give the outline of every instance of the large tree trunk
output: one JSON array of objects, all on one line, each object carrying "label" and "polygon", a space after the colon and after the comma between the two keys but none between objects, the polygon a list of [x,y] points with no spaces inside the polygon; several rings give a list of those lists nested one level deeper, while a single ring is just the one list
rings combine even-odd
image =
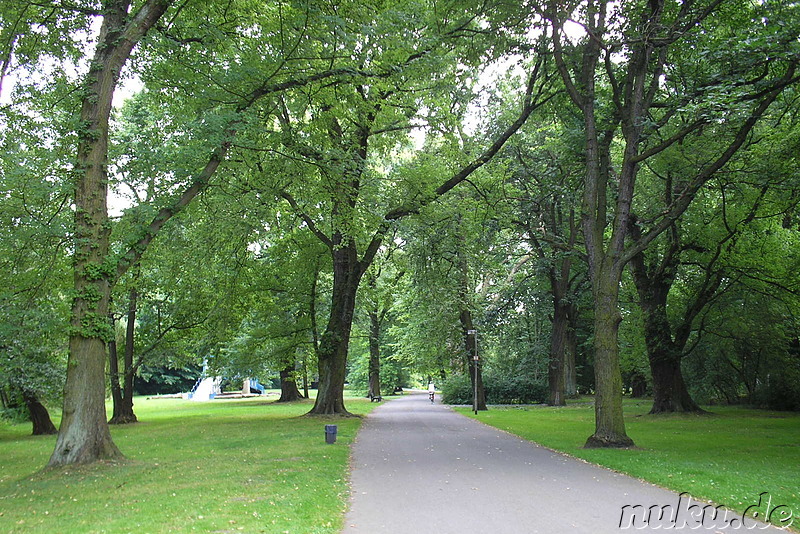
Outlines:
[{"label": "large tree trunk", "polygon": [[691,397],[685,384],[681,369],[681,357],[668,357],[660,358],[654,355],[650,360],[650,365],[653,376],[653,393],[654,399],[650,414],[681,412],[688,413],[705,413]]},{"label": "large tree trunk", "polygon": [[70,338],[69,359],[64,397],[62,421],[55,449],[49,462],[50,467],[99,461],[121,459],[122,455],[112,440],[107,422],[105,403],[105,342],[101,339],[75,335]]},{"label": "large tree trunk", "polygon": [[27,390],[22,390],[23,400],[28,410],[32,424],[32,435],[47,435],[56,434],[58,431],[52,422],[48,411],[35,394]]},{"label": "large tree trunk", "polygon": [[[668,245],[658,263],[658,267],[648,266],[643,252],[633,257],[629,265],[636,288],[644,320],[644,335],[652,377],[654,402],[650,414],[679,412],[700,413],[704,412],[692,399],[686,387],[681,368],[683,351],[688,339],[694,317],[702,307],[698,305],[707,289],[716,289],[716,284],[704,284],[702,290],[697,290],[695,302],[689,306],[678,327],[678,334],[673,337],[673,328],[667,315],[667,300],[680,260],[680,246],[678,230],[674,225],[667,234]],[[641,235],[636,226],[632,225],[631,234],[635,239]],[[667,193],[671,193],[671,186],[667,186]]]},{"label": "large tree trunk", "polygon": [[595,339],[594,343],[595,361],[595,433],[587,439],[585,447],[589,448],[600,447],[633,447],[633,441],[626,435],[622,405],[622,381],[619,360],[618,331],[621,318],[618,306],[619,286],[619,274],[615,269],[604,266],[593,277],[593,290],[595,301]]},{"label": "large tree trunk", "polygon": [[380,331],[381,325],[380,316],[378,312],[374,310],[369,312],[370,323],[369,346],[370,356],[368,370],[368,395],[370,398],[377,397],[381,397],[380,376],[381,365],[380,358]]},{"label": "large tree trunk", "polygon": [[331,247],[334,275],[330,317],[326,328],[320,340],[318,356],[319,372],[318,393],[315,404],[309,414],[316,415],[352,415],[345,409],[343,397],[347,358],[357,291],[363,271],[357,257],[357,252],[354,244],[348,243]]},{"label": "large tree trunk", "polygon": [[[79,146],[78,165],[85,173],[77,183],[75,194],[74,278],[75,296],[73,301],[67,372],[64,394],[62,423],[55,449],[48,464],[52,467],[63,465],[121,458],[121,454],[112,440],[106,420],[105,397],[105,377],[106,343],[113,335],[107,321],[111,281],[111,275],[107,266],[109,247],[109,229],[106,201],[107,194],[106,155],[108,110],[102,111],[95,108],[99,105],[86,100],[81,113],[82,120],[92,125],[82,138]],[[109,99],[100,99],[110,106],[110,99],[112,80],[95,81],[96,93],[109,92]],[[97,135],[99,139],[95,141],[92,134]]]},{"label": "large tree trunk", "polygon": [[686,387],[682,373],[681,364],[683,352],[683,344],[674,342],[671,335],[672,330],[666,312],[666,289],[662,291],[652,291],[647,294],[640,291],[640,304],[644,315],[645,329],[645,339],[650,367],[652,373],[654,402],[650,414],[680,412],[700,413],[704,412],[692,399]]},{"label": "large tree trunk", "polygon": [[281,395],[277,402],[292,402],[304,399],[297,386],[295,375],[295,365],[291,364],[279,372],[281,388]]},{"label": "large tree trunk", "polygon": [[130,14],[130,1],[120,0],[104,4],[103,19],[96,49],[85,84],[78,131],[78,145],[75,169],[74,288],[68,361],[61,426],[55,448],[48,465],[54,467],[71,464],[120,459],[122,455],[112,440],[107,422],[105,403],[105,378],[106,342],[113,336],[107,320],[111,287],[115,280],[116,268],[109,260],[109,240],[110,228],[107,212],[107,162],[109,122],[113,96],[121,71],[135,45],[160,18],[169,6],[168,0],[150,0]]},{"label": "large tree trunk", "polygon": [[568,306],[559,296],[554,296],[553,300],[554,310],[552,325],[551,343],[548,373],[548,385],[549,389],[548,404],[552,406],[566,406],[565,375],[565,363],[568,329]]},{"label": "large tree trunk", "polygon": [[564,359],[564,390],[566,398],[575,398],[578,396],[576,359],[577,351],[577,332],[575,324],[575,320],[576,310],[574,306],[570,306],[569,320],[565,338]]}]

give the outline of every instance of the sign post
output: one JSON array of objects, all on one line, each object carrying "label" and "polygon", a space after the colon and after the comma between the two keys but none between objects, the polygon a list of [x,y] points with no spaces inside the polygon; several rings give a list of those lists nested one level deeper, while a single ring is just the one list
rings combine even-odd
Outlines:
[{"label": "sign post", "polygon": [[473,381],[474,385],[473,400],[473,411],[476,416],[478,412],[478,365],[479,359],[477,341],[477,330],[471,329],[467,330],[467,334],[473,336],[473,368],[474,372]]}]

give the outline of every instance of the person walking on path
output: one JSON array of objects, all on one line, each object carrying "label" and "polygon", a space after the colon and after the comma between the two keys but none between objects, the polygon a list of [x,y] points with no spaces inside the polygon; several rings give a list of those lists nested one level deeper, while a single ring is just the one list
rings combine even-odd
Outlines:
[{"label": "person walking on path", "polygon": [[431,407],[421,393],[395,399],[374,410],[364,421],[353,446],[350,508],[345,517],[344,533],[384,534],[413,531],[417,525],[425,525],[426,531],[439,534],[458,533],[546,534],[576,533],[597,534],[642,531],[717,532],[754,531],[774,533],[787,531],[744,520],[734,514],[713,516],[713,506],[624,475],[555,452],[461,415],[440,404]]}]

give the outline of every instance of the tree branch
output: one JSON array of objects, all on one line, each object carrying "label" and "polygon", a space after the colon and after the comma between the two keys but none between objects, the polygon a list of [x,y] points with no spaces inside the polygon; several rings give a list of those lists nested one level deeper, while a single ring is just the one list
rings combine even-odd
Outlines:
[{"label": "tree branch", "polygon": [[548,102],[556,93],[551,94],[539,101],[533,98],[533,89],[542,63],[539,63],[530,77],[527,86],[522,111],[518,117],[481,155],[457,172],[449,179],[436,188],[432,196],[417,201],[414,205],[395,208],[387,213],[383,218],[388,221],[396,220],[409,215],[418,213],[422,208],[451,190],[485,164],[501,149],[511,136],[519,130],[534,110]]},{"label": "tree branch", "polygon": [[755,126],[786,86],[786,81],[794,79],[798,60],[794,60],[790,65],[783,77],[773,84],[773,88],[752,112],[746,121],[742,124],[724,152],[713,162],[700,171],[663,214],[663,218],[622,254],[619,260],[623,266],[635,255],[644,250],[659,235],[684,213],[701,187],[717,172],[727,164],[744,144]]},{"label": "tree branch", "polygon": [[289,203],[293,210],[306,224],[311,232],[330,249],[333,249],[334,244],[330,237],[320,230],[312,218],[300,208],[293,196],[289,193],[285,191],[281,191],[280,196]]}]

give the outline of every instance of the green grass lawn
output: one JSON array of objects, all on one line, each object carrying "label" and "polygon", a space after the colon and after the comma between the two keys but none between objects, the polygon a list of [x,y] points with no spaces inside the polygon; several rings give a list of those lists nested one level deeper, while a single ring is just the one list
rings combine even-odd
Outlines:
[{"label": "green grass lawn", "polygon": [[[362,420],[355,418],[332,418],[300,417],[311,408],[311,400],[284,406],[261,400],[219,400],[207,403],[170,399],[148,400],[140,397],[134,404],[141,423],[112,427],[112,437],[128,459],[118,464],[70,468],[59,471],[42,471],[55,445],[55,436],[29,437],[30,425],[10,425],[0,422],[0,533],[164,532],[331,533],[340,531],[347,502],[349,447]],[[347,407],[353,413],[364,414],[377,405],[362,399],[347,399]],[[337,444],[326,445],[324,424],[338,424]]]},{"label": "green grass lawn", "polygon": [[[594,430],[594,405],[585,400],[563,408],[541,407],[490,407],[490,411],[478,413],[477,419],[547,447],[654,483],[679,492],[688,492],[692,497],[711,501],[741,513],[749,506],[758,503],[761,492],[770,492],[773,505],[784,504],[795,513],[794,528],[800,527],[800,414],[725,407],[710,407],[711,415],[647,415],[652,403],[647,401],[626,399],[624,405],[626,430],[639,448],[627,450],[583,449],[583,445]],[[460,412],[472,416],[471,409],[459,408]]]}]

